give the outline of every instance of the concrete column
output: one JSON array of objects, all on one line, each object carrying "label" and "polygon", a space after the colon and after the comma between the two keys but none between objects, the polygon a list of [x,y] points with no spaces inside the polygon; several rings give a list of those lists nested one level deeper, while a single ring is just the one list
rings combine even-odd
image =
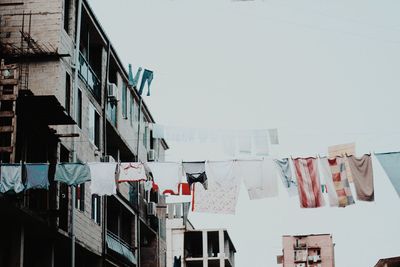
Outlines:
[{"label": "concrete column", "polygon": [[203,230],[202,233],[203,250],[203,267],[208,267],[208,242],[207,231]]},{"label": "concrete column", "polygon": [[224,232],[223,230],[219,230],[219,253],[220,263],[220,267],[224,267],[225,265],[225,251],[224,240],[225,240],[224,236]]}]

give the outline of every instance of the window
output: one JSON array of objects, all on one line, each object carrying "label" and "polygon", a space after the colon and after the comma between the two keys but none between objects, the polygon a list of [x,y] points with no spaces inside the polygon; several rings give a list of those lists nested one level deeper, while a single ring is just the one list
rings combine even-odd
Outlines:
[{"label": "window", "polygon": [[81,184],[77,186],[76,185],[75,204],[75,208],[81,210],[79,211],[83,211],[85,210],[84,205],[85,207],[85,184]]},{"label": "window", "polygon": [[93,104],[90,103],[89,110],[89,126],[88,131],[89,129],[89,139],[92,143],[98,147],[99,147],[100,143],[100,117],[95,108]]},{"label": "window", "polygon": [[64,0],[64,29],[68,34],[69,32],[69,25],[70,15],[71,1],[69,0]]},{"label": "window", "polygon": [[148,125],[146,125],[144,126],[143,139],[143,145],[147,148],[148,131],[149,131]]},{"label": "window", "polygon": [[65,109],[68,114],[70,114],[70,105],[71,87],[71,78],[69,74],[67,73],[66,73],[65,90]]},{"label": "window", "polygon": [[101,197],[97,195],[92,195],[92,213],[91,217],[94,222],[100,225],[101,217]]},{"label": "window", "polygon": [[78,90],[77,101],[77,116],[76,121],[79,128],[82,128],[82,92],[79,88]]},{"label": "window", "polygon": [[122,94],[122,117],[125,119],[127,119],[127,87],[125,83],[123,83]]}]

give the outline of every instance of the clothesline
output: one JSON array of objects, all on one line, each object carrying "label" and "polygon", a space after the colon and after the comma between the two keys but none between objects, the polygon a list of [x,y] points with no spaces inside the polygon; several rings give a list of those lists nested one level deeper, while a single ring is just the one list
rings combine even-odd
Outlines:
[{"label": "clothesline", "polygon": [[[122,162],[56,163],[54,173],[50,173],[49,163],[34,163],[0,164],[0,193],[5,194],[10,192],[19,193],[25,190],[42,189],[48,189],[51,180],[74,186],[90,181],[91,193],[99,195],[116,195],[117,184],[125,182],[145,182],[147,190],[158,190],[161,194],[180,195],[192,195],[192,211],[199,212],[234,214],[241,182],[245,184],[250,200],[274,197],[278,197],[278,186],[277,181],[279,176],[290,197],[298,195],[301,208],[317,208],[325,205],[325,199],[324,194],[328,194],[329,205],[333,207],[345,207],[356,203],[350,185],[351,177],[355,184],[357,201],[374,201],[374,188],[371,155],[366,154],[361,157],[350,156],[293,158],[275,159],[271,157],[266,157],[255,159],[237,159],[222,161],[170,162]],[[400,152],[374,153],[381,164],[400,197]]]}]

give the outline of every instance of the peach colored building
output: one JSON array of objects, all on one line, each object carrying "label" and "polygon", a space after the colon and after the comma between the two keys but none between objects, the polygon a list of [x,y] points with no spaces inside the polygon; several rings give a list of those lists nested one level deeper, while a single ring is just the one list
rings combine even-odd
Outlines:
[{"label": "peach colored building", "polygon": [[301,235],[291,236],[287,235],[283,236],[283,255],[277,257],[278,263],[283,265],[283,267],[335,267],[334,258],[334,244],[332,240],[332,236],[329,234],[312,234],[310,235]]}]

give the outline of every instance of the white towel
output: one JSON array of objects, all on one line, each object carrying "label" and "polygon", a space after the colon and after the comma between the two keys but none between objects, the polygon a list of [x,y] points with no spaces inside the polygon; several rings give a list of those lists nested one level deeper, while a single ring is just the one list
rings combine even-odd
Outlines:
[{"label": "white towel", "polygon": [[277,175],[275,166],[273,160],[269,158],[262,160],[240,160],[235,163],[235,176],[239,177],[239,179],[243,180],[246,187],[248,191],[249,197],[251,200],[277,196],[278,194]]},{"label": "white towel", "polygon": [[2,165],[1,167],[0,188],[0,193],[5,193],[9,191],[14,191],[15,193],[19,193],[23,191],[25,187],[24,186],[22,182],[21,172],[22,168],[20,164],[16,164],[14,165]]},{"label": "white towel", "polygon": [[174,194],[178,194],[179,192],[178,190],[179,184],[183,175],[182,170],[182,165],[178,163],[166,162],[148,162],[147,165],[151,171],[153,177],[154,183],[158,186],[160,194],[169,193]]},{"label": "white towel", "polygon": [[92,194],[96,194],[100,196],[105,195],[112,195],[116,194],[116,163],[92,162],[94,163],[88,163],[90,170],[92,179],[91,180],[91,186],[90,186]]}]

